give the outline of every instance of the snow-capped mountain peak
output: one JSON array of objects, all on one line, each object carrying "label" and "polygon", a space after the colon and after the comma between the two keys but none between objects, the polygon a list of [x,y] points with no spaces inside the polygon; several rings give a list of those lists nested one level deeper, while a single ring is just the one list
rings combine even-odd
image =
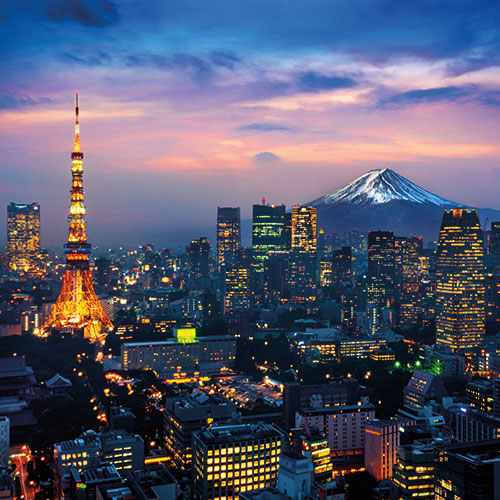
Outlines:
[{"label": "snow-capped mountain peak", "polygon": [[458,206],[462,205],[438,196],[422,188],[390,169],[386,168],[372,170],[358,178],[346,186],[336,191],[330,193],[312,202],[313,205],[323,204],[348,203],[361,205],[362,204],[382,204],[394,201],[404,201],[422,204],[433,204],[441,207]]}]

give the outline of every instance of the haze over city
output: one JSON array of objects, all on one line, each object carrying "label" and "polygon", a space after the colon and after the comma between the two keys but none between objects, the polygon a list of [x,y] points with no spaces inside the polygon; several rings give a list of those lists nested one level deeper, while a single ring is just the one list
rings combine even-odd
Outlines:
[{"label": "haze over city", "polygon": [[[215,226],[216,206],[241,206],[242,219],[250,218],[252,205],[265,196],[270,203],[304,203],[339,188],[369,170],[388,167],[434,193],[463,204],[498,209],[500,76],[498,55],[500,6],[489,1],[435,2],[350,1],[161,2],[49,0],[37,3],[21,0],[0,5],[2,25],[0,68],[2,79],[0,94],[0,203],[38,201],[41,206],[43,247],[58,248],[65,241],[74,92],[80,92],[82,150],[86,154],[85,177],[89,240],[105,247],[149,241],[164,245],[181,244]],[[1,244],[5,244],[5,217],[0,222]]]}]

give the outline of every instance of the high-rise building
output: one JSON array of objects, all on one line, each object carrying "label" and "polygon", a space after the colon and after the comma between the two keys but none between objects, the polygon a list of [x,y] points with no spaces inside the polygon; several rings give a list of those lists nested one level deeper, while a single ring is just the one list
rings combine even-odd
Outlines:
[{"label": "high-rise building", "polygon": [[0,416],[0,470],[3,468],[7,468],[9,463],[10,432],[10,423],[9,419],[5,416]]},{"label": "high-rise building", "polygon": [[240,492],[250,491],[276,485],[279,465],[279,456],[285,440],[285,434],[277,428],[263,422],[254,424],[215,426],[193,434],[193,453],[194,469],[193,496],[194,500],[213,500],[217,498],[224,498],[238,500]]},{"label": "high-rise building", "polygon": [[365,443],[365,428],[369,421],[375,417],[375,408],[372,404],[365,401],[350,405],[343,404],[330,406],[324,403],[321,397],[316,397],[312,398],[308,406],[301,409],[301,411],[296,413],[296,427],[300,427],[306,418],[311,427],[315,427],[326,436],[328,446],[332,453],[338,456],[347,455],[353,456],[358,455],[362,456]]},{"label": "high-rise building", "polygon": [[292,217],[291,221],[292,229],[292,235],[291,246],[292,250],[296,250],[316,255],[317,251],[317,209],[314,207],[310,207],[295,205],[292,208]]},{"label": "high-rise building", "polygon": [[240,207],[218,207],[217,214],[217,263],[219,270],[222,264],[230,265],[234,263],[236,259],[236,255],[241,245]]},{"label": "high-rise building", "polygon": [[274,205],[266,204],[264,199],[262,205],[253,204],[252,227],[252,246],[254,269],[257,273],[263,273],[265,261],[268,259],[269,252],[286,250],[286,209],[285,205]]},{"label": "high-rise building", "polygon": [[7,224],[7,256],[10,270],[28,273],[36,271],[38,258],[40,253],[40,207],[38,203],[26,204],[19,204],[11,202],[7,208],[8,217]]},{"label": "high-rise building", "polygon": [[424,500],[434,500],[434,470],[435,448],[431,443],[419,442],[399,446],[397,452],[397,462],[393,467],[393,474],[392,481],[397,491],[397,498],[401,500],[412,500],[416,498]]},{"label": "high-rise building", "polygon": [[220,424],[228,423],[236,412],[236,408],[234,404],[219,395],[215,394],[209,396],[198,391],[189,396],[183,396],[167,398],[164,414],[164,430],[165,448],[172,461],[173,468],[182,474],[191,470],[193,463],[192,436],[194,432],[201,430],[215,423]]},{"label": "high-rise building", "polygon": [[96,273],[96,278],[97,284],[103,289],[110,285],[111,279],[111,262],[108,258],[104,257],[100,257],[95,259]]},{"label": "high-rise building", "polygon": [[286,383],[283,392],[283,408],[286,430],[296,427],[296,414],[301,409],[309,407],[312,396],[313,397],[319,396],[324,406],[356,405],[360,397],[360,389],[357,380],[353,378],[346,378],[336,382],[332,382],[328,384],[308,385],[303,385],[296,382],[292,382]]},{"label": "high-rise building", "polygon": [[439,238],[437,251],[436,274],[437,285],[436,294],[436,346],[462,354],[468,354],[480,343],[484,334],[485,324],[485,292],[484,255],[481,226],[477,212],[472,209],[451,209],[444,212]]},{"label": "high-rise building", "polygon": [[316,301],[316,257],[310,253],[291,250],[289,258],[289,277],[290,299],[293,304],[303,304]]},{"label": "high-rise building", "polygon": [[193,240],[186,248],[187,265],[190,271],[190,276],[198,287],[203,288],[207,287],[209,276],[209,267],[210,243],[206,237],[202,236],[197,240]]},{"label": "high-rise building", "polygon": [[321,287],[328,287],[332,285],[332,260],[330,256],[320,259],[319,268],[319,283]]},{"label": "high-rise building", "polygon": [[306,425],[305,433],[302,437],[302,454],[306,457],[310,459],[313,465],[315,482],[332,480],[333,468],[332,458],[327,438],[315,428],[310,429],[308,425]]},{"label": "high-rise building", "polygon": [[42,335],[46,334],[52,328],[69,331],[76,335],[82,335],[92,341],[103,342],[105,337],[105,329],[112,330],[113,325],[104,310],[94,290],[92,279],[92,273],[89,267],[89,255],[91,251],[91,246],[87,241],[83,184],[83,160],[84,156],[80,149],[79,118],[78,93],[76,94],[75,123],[75,137],[74,150],[71,156],[72,160],[72,183],[68,241],[63,248],[66,255],[66,268],[60,293],[42,329]]},{"label": "high-rise building", "polygon": [[394,236],[392,231],[370,231],[368,235],[368,272],[367,303],[379,307],[384,307],[392,304],[395,298],[396,275],[395,248]]},{"label": "high-rise building", "polygon": [[415,421],[404,419],[378,420],[376,418],[367,424],[365,430],[365,466],[367,471],[379,481],[388,478],[392,477],[393,467],[397,462],[397,452],[400,442],[400,429],[410,425],[414,425]]},{"label": "high-rise building", "polygon": [[292,231],[291,250],[289,260],[289,278],[291,302],[299,304],[315,300],[316,296],[316,267],[317,245],[317,209],[313,207],[302,207],[295,204],[292,209]]},{"label": "high-rise building", "polygon": [[250,309],[251,300],[250,275],[250,269],[245,266],[234,264],[225,272],[224,301],[224,315],[236,311],[245,311]]},{"label": "high-rise building", "polygon": [[496,274],[500,274],[500,221],[491,222],[491,231],[489,251],[493,257],[494,263],[494,269]]},{"label": "high-rise building", "polygon": [[485,273],[485,317],[487,322],[496,322],[500,321],[500,274],[489,272]]},{"label": "high-rise building", "polygon": [[290,212],[286,212],[285,215],[285,230],[284,234],[285,246],[285,251],[290,251],[292,247],[292,213]]},{"label": "high-rise building", "polygon": [[499,454],[500,444],[500,439],[490,441],[466,444],[461,443],[440,448],[436,454],[434,476],[435,474],[435,500],[450,500],[480,498],[486,498],[494,500],[500,498],[500,458]]},{"label": "high-rise building", "polygon": [[422,250],[422,237],[395,237],[395,254],[398,283],[401,294],[413,293],[418,291],[418,287],[420,274],[420,262],[419,258]]},{"label": "high-rise building", "polygon": [[269,252],[269,257],[265,264],[265,268],[264,283],[267,297],[272,303],[274,298],[278,302],[288,296],[289,288],[289,252],[284,251]]},{"label": "high-rise building", "polygon": [[332,257],[332,285],[337,296],[340,297],[344,289],[352,287],[352,248],[344,246],[340,249],[334,250]]}]

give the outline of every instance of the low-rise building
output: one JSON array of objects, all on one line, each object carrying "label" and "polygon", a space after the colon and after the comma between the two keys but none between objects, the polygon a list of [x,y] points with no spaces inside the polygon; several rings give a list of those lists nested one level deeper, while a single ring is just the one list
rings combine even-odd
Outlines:
[{"label": "low-rise building", "polygon": [[151,369],[157,372],[160,377],[170,378],[179,373],[187,375],[199,374],[203,375],[219,373],[225,369],[233,368],[236,354],[236,338],[229,336],[208,336],[199,338],[185,343],[174,340],[153,342],[123,343],[121,349],[122,366],[124,370],[143,369]]},{"label": "low-rise building", "polygon": [[448,394],[442,380],[439,376],[424,371],[417,370],[413,374],[410,380],[404,390],[404,406],[413,406],[419,408],[426,406],[432,399],[440,402],[442,398],[448,396]]},{"label": "low-rise building", "polygon": [[296,413],[296,427],[300,427],[304,425],[304,418],[306,418],[310,426],[318,428],[325,435],[328,440],[328,445],[333,454],[352,454],[357,452],[362,453],[365,445],[365,430],[367,423],[375,418],[375,407],[365,399],[364,401],[353,405],[347,405],[329,406],[322,404],[322,402],[316,398],[317,404],[313,401],[314,406],[302,409],[301,411]]},{"label": "low-rise building", "polygon": [[314,470],[312,462],[309,458],[303,455],[289,451],[284,451],[279,458],[278,483],[278,490],[284,494],[294,499],[298,500],[310,494],[314,484]]},{"label": "low-rise building", "polygon": [[60,482],[63,488],[67,484],[66,482],[69,478],[71,467],[80,472],[87,468],[96,468],[100,463],[102,446],[96,433],[92,431],[87,431],[76,439],[59,442],[54,445],[54,458],[56,463],[58,476]]},{"label": "low-rise building", "polygon": [[118,471],[131,470],[141,470],[144,466],[144,443],[142,437],[123,431],[111,431],[100,435],[99,437],[102,444],[102,460],[107,463],[114,465]]},{"label": "low-rise building", "polygon": [[96,500],[98,487],[117,488],[124,486],[124,481],[114,466],[108,464],[104,464],[99,466],[78,471],[76,467],[71,467],[70,472],[70,498],[77,500]]},{"label": "low-rise building", "polygon": [[179,497],[179,488],[177,482],[167,468],[161,464],[154,464],[146,466],[142,471],[137,471],[129,472],[127,476],[131,486],[136,496],[136,500],[177,500]]}]

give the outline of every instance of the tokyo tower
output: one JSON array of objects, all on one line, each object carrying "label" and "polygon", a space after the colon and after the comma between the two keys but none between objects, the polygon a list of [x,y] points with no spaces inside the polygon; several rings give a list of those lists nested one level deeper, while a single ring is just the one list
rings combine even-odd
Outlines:
[{"label": "tokyo tower", "polygon": [[54,329],[71,332],[76,336],[83,336],[93,342],[103,342],[106,335],[105,330],[111,330],[113,325],[104,310],[94,290],[92,279],[92,273],[89,267],[89,255],[91,251],[91,245],[87,242],[83,182],[83,154],[80,150],[79,117],[78,92],[76,96],[75,119],[75,137],[74,150],[71,155],[72,163],[72,181],[70,210],[68,219],[69,223],[69,230],[68,241],[64,246],[64,252],[66,256],[66,266],[61,291],[42,329],[42,335],[47,334],[49,329]]}]

